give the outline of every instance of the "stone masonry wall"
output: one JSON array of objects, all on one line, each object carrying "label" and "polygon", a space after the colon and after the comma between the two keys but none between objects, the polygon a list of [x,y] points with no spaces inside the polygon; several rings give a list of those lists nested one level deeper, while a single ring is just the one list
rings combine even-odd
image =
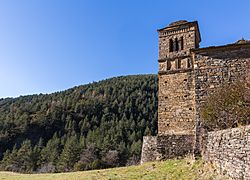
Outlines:
[{"label": "stone masonry wall", "polygon": [[244,127],[236,128],[218,131],[210,132],[208,134],[204,145],[203,154],[203,158],[207,161],[213,163],[221,173],[226,174],[233,179],[250,179],[250,126],[246,126]]},{"label": "stone masonry wall", "polygon": [[229,49],[225,48],[224,50],[222,49],[209,50],[205,51],[197,52],[194,58],[194,68],[195,82],[196,106],[197,118],[200,118],[200,109],[202,105],[203,105],[208,94],[213,92],[216,88],[220,87],[223,83],[232,82],[236,80],[243,75],[245,75],[249,69],[250,65],[250,45],[248,46],[239,46],[239,48]]},{"label": "stone masonry wall", "polygon": [[156,161],[158,156],[157,147],[157,136],[143,136],[143,142],[141,156],[141,163],[147,162]]},{"label": "stone masonry wall", "polygon": [[162,75],[159,78],[159,85],[158,108],[158,135],[175,134],[194,134],[195,126],[195,105],[194,76],[192,72],[185,72],[181,73],[178,73]]},{"label": "stone masonry wall", "polygon": [[[165,29],[159,31],[159,75],[158,116],[158,135],[177,134],[195,134],[195,88],[193,68],[191,59],[190,54],[190,49],[193,49],[199,46],[199,35],[198,28],[195,23],[187,23],[183,22],[185,23],[177,27],[178,26],[169,26]],[[176,41],[180,42],[181,38],[183,43],[177,51],[171,51],[170,41]]]},{"label": "stone masonry wall", "polygon": [[213,163],[224,173],[228,174],[231,178],[240,179],[250,179],[250,153],[250,126],[206,133],[201,124],[201,108],[204,104],[209,94],[225,83],[231,83],[249,73],[250,65],[250,42],[242,40],[238,43],[229,45],[215,47],[199,48],[200,36],[199,30],[197,22],[182,22],[171,23],[168,27],[158,30],[159,36],[159,76],[158,111],[158,136],[151,137],[146,135],[143,140],[141,163],[151,161],[168,159],[188,155],[202,155],[205,160]]},{"label": "stone masonry wall", "polygon": [[188,155],[192,155],[193,154],[194,140],[194,135],[165,135],[163,136],[144,136],[143,139],[143,143],[141,159],[141,163],[152,161],[170,159],[170,158],[181,157]]},{"label": "stone masonry wall", "polygon": [[196,148],[195,153],[196,151],[198,155],[200,151],[201,139],[200,125],[201,119],[201,108],[204,104],[208,95],[223,84],[226,83],[230,83],[235,81],[241,77],[247,74],[250,68],[250,44],[246,44],[244,45],[235,45],[231,47],[211,48],[212,49],[207,48],[195,50],[193,56],[195,83],[195,98],[196,120]]},{"label": "stone masonry wall", "polygon": [[[195,40],[196,32],[197,31],[195,27],[187,27],[185,28],[180,30],[170,31],[171,32],[164,31],[159,34],[159,59],[169,58],[173,58],[187,55],[189,54],[189,50],[192,49],[196,48],[196,44]],[[170,38],[174,40],[175,38],[179,39],[182,37],[184,40],[184,49],[178,52],[170,52],[169,46],[170,48],[169,42]]]}]

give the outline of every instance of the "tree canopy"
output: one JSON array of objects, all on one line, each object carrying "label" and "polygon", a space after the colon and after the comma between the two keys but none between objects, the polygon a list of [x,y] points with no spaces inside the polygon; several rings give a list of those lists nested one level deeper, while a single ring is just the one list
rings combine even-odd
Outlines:
[{"label": "tree canopy", "polygon": [[0,99],[0,168],[3,170],[8,170],[20,172],[57,172],[79,170],[95,169],[109,167],[121,166],[138,163],[141,151],[142,139],[144,135],[157,135],[157,90],[157,75],[136,75],[134,76],[126,76],[113,78],[106,80],[72,88],[68,90],[51,94],[44,94],[24,96],[17,98],[12,98]]}]

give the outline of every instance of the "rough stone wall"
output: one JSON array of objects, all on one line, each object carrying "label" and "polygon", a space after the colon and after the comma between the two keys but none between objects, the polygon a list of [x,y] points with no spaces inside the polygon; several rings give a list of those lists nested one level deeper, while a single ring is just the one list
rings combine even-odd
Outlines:
[{"label": "rough stone wall", "polygon": [[[158,135],[177,134],[194,134],[195,130],[195,87],[193,69],[192,60],[190,56],[190,49],[193,49],[199,46],[199,33],[196,24],[190,23],[185,24],[175,27],[169,26],[165,29],[159,31],[159,75],[158,116]],[[177,51],[171,51],[170,40],[174,41],[183,42]]]},{"label": "rough stone wall", "polygon": [[157,147],[157,136],[143,136],[143,142],[141,156],[141,163],[150,162],[152,161],[156,161],[158,156]]},{"label": "rough stone wall", "polygon": [[193,154],[194,140],[194,135],[165,135],[163,136],[144,136],[143,139],[143,143],[141,159],[141,163],[152,161],[170,159],[170,158],[181,157],[188,155],[192,155]]},{"label": "rough stone wall", "polygon": [[191,71],[187,72],[161,75],[159,78],[159,84],[158,107],[158,135],[175,134],[194,134],[195,126],[195,101],[194,80],[194,76]]},{"label": "rough stone wall", "polygon": [[226,174],[233,179],[250,179],[250,126],[246,126],[244,127],[236,128],[218,131],[210,132],[207,135],[206,142],[203,151],[203,158],[207,161],[213,163],[221,173]]},{"label": "rough stone wall", "polygon": [[[170,31],[166,31],[160,32],[159,37],[159,59],[172,58],[177,57],[184,56],[189,54],[189,50],[192,49],[196,48],[196,44],[195,40],[196,36],[196,28],[194,27],[187,27],[187,28],[179,30]],[[169,46],[170,48],[169,40],[172,39],[174,40],[176,37],[178,40],[183,37],[184,42],[183,40],[184,49],[177,52],[170,52]]]},{"label": "rough stone wall", "polygon": [[243,75],[245,75],[249,69],[250,65],[250,46],[240,47],[238,48],[231,49],[224,48],[226,49],[219,49],[205,51],[196,53],[194,60],[194,70],[195,82],[196,106],[198,118],[200,118],[200,109],[202,105],[203,105],[208,94],[214,92],[212,91],[219,87],[224,83],[228,82],[230,83],[236,80]]},{"label": "rough stone wall", "polygon": [[[207,158],[216,163],[219,162],[218,166],[226,170],[230,167],[226,164],[234,163],[235,171],[232,171],[236,178],[243,177],[250,179],[249,174],[244,172],[249,171],[249,133],[241,139],[229,130],[229,134],[225,140],[225,144],[228,144],[229,151],[225,151],[226,154],[223,154],[226,147],[223,143],[222,135],[218,132],[213,132],[216,134],[209,134],[207,139],[203,137],[204,132],[200,123],[201,119],[200,111],[208,95],[225,83],[231,83],[247,73],[250,67],[250,43],[245,41],[240,44],[233,44],[224,46],[203,48],[199,48],[200,36],[197,22],[193,22],[189,23],[185,21],[172,24],[165,28],[158,30],[159,34],[159,79],[158,110],[158,136],[152,137],[144,137],[143,142],[141,162],[153,161],[172,158],[189,154],[201,155],[204,145],[207,146],[207,150],[202,152]],[[175,41],[175,47],[173,52],[172,41]],[[214,150],[212,149],[213,143],[217,143]],[[176,49],[176,45],[180,43],[180,47]],[[220,157],[218,152],[220,152],[224,155]],[[244,153],[248,153],[246,160]],[[217,139],[216,133],[220,135]],[[232,140],[228,137],[232,136]],[[236,163],[240,163],[239,167]],[[238,177],[235,176],[238,172]]]},{"label": "rough stone wall", "polygon": [[229,83],[233,82],[238,79],[244,75],[246,75],[249,70],[250,64],[250,44],[246,44],[244,45],[234,45],[227,47],[216,48],[208,49],[207,48],[195,50],[193,56],[195,84],[195,93],[196,125],[196,136],[197,134],[196,143],[196,148],[195,153],[196,151],[198,155],[200,151],[201,139],[201,134],[200,130],[201,126],[200,124],[201,120],[201,108],[204,104],[208,95],[223,84],[225,83]]},{"label": "rough stone wall", "polygon": [[[176,70],[186,68],[190,68],[190,65],[188,65],[190,51],[190,49],[193,49],[197,47],[197,42],[196,38],[197,30],[195,27],[188,27],[185,29],[178,30],[172,31],[164,31],[159,33],[159,72],[165,72],[171,70]],[[182,50],[170,52],[170,39],[175,40],[173,39],[181,40],[179,39],[183,38],[183,48]]]}]

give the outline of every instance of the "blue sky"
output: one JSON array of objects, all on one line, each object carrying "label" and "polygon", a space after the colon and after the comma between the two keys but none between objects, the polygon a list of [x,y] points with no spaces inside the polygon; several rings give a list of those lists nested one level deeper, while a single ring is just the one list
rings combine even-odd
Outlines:
[{"label": "blue sky", "polygon": [[157,73],[157,29],[164,27],[173,21],[183,19],[191,21],[198,19],[202,38],[201,47],[215,45],[221,45],[234,42],[241,38],[250,39],[250,0],[212,0],[208,1],[188,0],[178,0],[174,1],[162,0],[125,0],[121,1],[115,0],[53,0],[0,0],[0,97],[13,97],[30,94],[41,93],[48,93],[63,90],[75,86],[116,76],[132,74],[142,74]]}]

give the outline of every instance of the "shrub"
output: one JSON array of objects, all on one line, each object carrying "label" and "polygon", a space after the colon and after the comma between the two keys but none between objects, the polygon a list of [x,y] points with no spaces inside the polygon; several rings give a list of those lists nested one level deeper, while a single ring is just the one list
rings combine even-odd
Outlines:
[{"label": "shrub", "polygon": [[228,83],[223,85],[219,88],[212,92],[210,94],[207,98],[205,103],[201,110],[202,122],[204,127],[209,130],[222,129],[237,127],[241,125],[245,125],[250,124],[250,85],[249,74],[247,77],[241,78],[233,83]]}]

